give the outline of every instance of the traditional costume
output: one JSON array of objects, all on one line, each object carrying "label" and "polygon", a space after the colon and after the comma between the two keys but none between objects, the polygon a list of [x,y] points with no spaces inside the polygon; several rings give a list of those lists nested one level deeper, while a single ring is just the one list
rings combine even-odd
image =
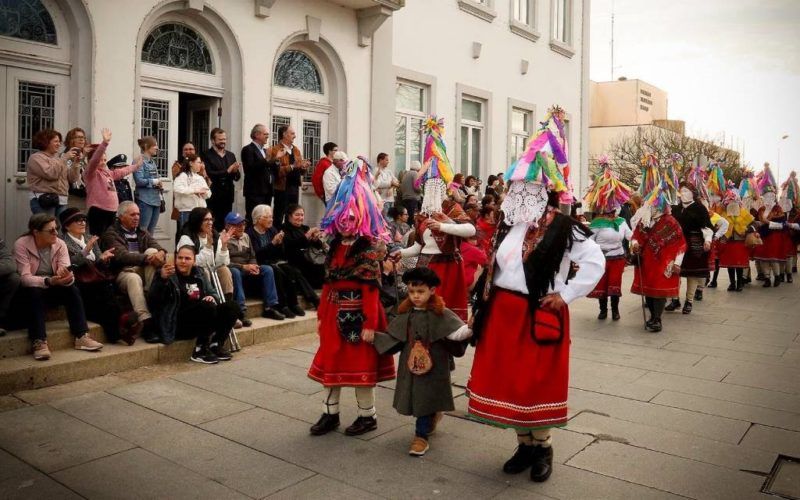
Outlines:
[{"label": "traditional costume", "polygon": [[796,271],[797,257],[797,249],[800,242],[800,186],[798,183],[796,172],[792,171],[788,179],[782,185],[782,193],[780,201],[782,207],[787,214],[787,223],[785,240],[787,249],[787,256],[784,275],[787,283],[793,283],[793,278],[792,274]]},{"label": "traditional costume", "polygon": [[765,163],[764,168],[756,177],[759,200],[756,207],[759,225],[758,229],[763,244],[756,247],[754,251],[754,257],[758,270],[764,277],[763,287],[778,286],[782,280],[787,255],[786,234],[787,215],[777,201],[777,185],[768,163]]},{"label": "traditional costume", "polygon": [[371,345],[362,341],[362,332],[366,330],[384,330],[386,326],[385,314],[379,298],[380,278],[381,274],[380,265],[386,254],[386,246],[389,236],[368,179],[370,166],[360,157],[348,165],[344,177],[321,222],[322,229],[334,238],[325,264],[326,277],[318,310],[318,323],[320,344],[308,372],[310,378],[319,382],[326,388],[324,414],[310,430],[313,435],[325,434],[339,426],[339,403],[341,387],[354,387],[358,406],[358,419],[344,432],[348,435],[359,435],[377,428],[374,388],[377,382],[393,379],[395,375],[393,359],[390,355],[379,355]]},{"label": "traditional costume", "polygon": [[[753,206],[758,196],[753,172],[746,169],[743,173],[737,192],[741,200],[741,208],[751,214],[755,220],[757,213]],[[751,270],[749,264],[743,271],[743,281],[745,285],[751,283]],[[748,245],[746,240],[746,245],[750,261],[754,260],[755,244]],[[750,236],[752,243],[757,243],[754,236]]]},{"label": "traditional costume", "polygon": [[[588,237],[592,234],[582,224],[557,210],[559,197],[567,187],[559,167],[566,164],[564,148],[549,125],[563,126],[563,111],[557,108],[549,113],[542,127],[531,140],[526,151],[511,165],[505,175],[510,187],[504,200],[488,266],[475,288],[478,295],[475,307],[474,332],[477,343],[467,394],[469,398],[468,412],[474,418],[497,426],[517,429],[519,446],[515,454],[502,468],[506,473],[519,473],[531,466],[531,480],[544,482],[552,471],[551,427],[565,425],[567,421],[567,404],[570,333],[568,304],[590,293],[604,273],[605,261],[600,247]],[[573,261],[578,267],[577,274],[569,278]]]},{"label": "traditional costume", "polygon": [[730,281],[728,291],[742,291],[744,284],[744,270],[749,268],[750,253],[745,242],[747,234],[753,229],[752,224],[754,220],[753,216],[743,207],[737,191],[733,189],[729,189],[722,202],[725,211],[723,217],[729,223],[724,236],[719,246],[719,265],[723,268],[727,268]]},{"label": "traditional costume", "polygon": [[677,296],[679,291],[680,276],[675,267],[680,267],[686,250],[686,244],[680,224],[668,213],[676,197],[674,177],[668,171],[660,169],[656,157],[649,155],[643,173],[643,180],[639,190],[643,197],[643,204],[632,217],[632,224],[635,228],[631,244],[632,251],[637,254],[635,271],[631,292],[645,297],[646,306],[650,312],[650,318],[644,326],[650,331],[657,332],[662,330],[661,316],[668,298]]},{"label": "traditional costume", "polygon": [[[429,116],[425,122],[426,142],[424,152],[424,164],[416,183],[424,186],[423,202],[419,213],[414,217],[414,230],[411,246],[401,251],[401,257],[406,258],[418,256],[417,267],[427,267],[435,271],[443,284],[436,291],[445,300],[445,305],[463,320],[467,321],[467,301],[468,287],[464,275],[463,263],[459,251],[461,240],[475,235],[476,231],[472,221],[457,202],[446,197],[447,185],[452,181],[453,172],[447,156],[443,137],[444,131],[443,120],[437,120],[435,116]],[[432,222],[439,227],[431,230]]]},{"label": "traditional costume", "polygon": [[[724,210],[721,204],[722,199],[725,195],[729,187],[725,180],[721,164],[717,162],[712,162],[709,166],[709,172],[706,186],[709,197],[708,203],[706,206],[709,212],[711,222],[713,227],[714,235],[711,246],[709,258],[711,263],[712,271],[711,279],[704,284],[706,286],[710,288],[716,288],[720,268],[719,261],[719,246],[722,239],[728,228],[728,221],[721,214]],[[705,287],[701,285],[695,293],[695,299],[702,300],[703,288]]]},{"label": "traditional costume", "polygon": [[598,299],[600,311],[597,319],[606,319],[608,312],[608,299],[611,298],[612,320],[620,320],[619,299],[621,295],[622,276],[626,263],[626,251],[622,242],[631,240],[632,232],[625,219],[617,215],[623,204],[630,200],[631,190],[626,184],[621,182],[611,169],[606,155],[597,160],[602,169],[589,188],[584,200],[585,209],[595,215],[589,226],[592,233],[591,239],[598,243],[605,257],[605,273],[588,297]]}]

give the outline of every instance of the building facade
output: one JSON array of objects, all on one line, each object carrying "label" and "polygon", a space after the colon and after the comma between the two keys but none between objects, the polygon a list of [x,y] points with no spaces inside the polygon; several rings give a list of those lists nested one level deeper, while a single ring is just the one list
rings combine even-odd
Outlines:
[{"label": "building facade", "polygon": [[[11,240],[23,231],[29,214],[24,162],[32,151],[30,138],[40,128],[51,127],[63,132],[80,125],[95,141],[102,127],[110,127],[115,134],[108,154],[138,155],[137,138],[146,135],[157,136],[162,151],[158,159],[167,193],[171,188],[167,171],[188,139],[200,149],[208,148],[208,132],[219,125],[228,132],[228,149],[238,155],[254,123],[268,124],[275,140],[278,126],[291,123],[297,133],[296,144],[313,163],[320,157],[322,144],[331,140],[352,156],[388,152],[398,172],[421,157],[420,120],[430,112],[445,118],[449,153],[458,170],[482,177],[505,170],[550,105],[559,104],[568,111],[572,164],[586,165],[588,137],[588,0],[139,0],[20,0],[7,4],[0,13],[0,106],[5,112],[0,131],[4,146],[4,187],[0,192],[0,234]],[[305,185],[301,199],[313,223],[323,208]],[[175,229],[168,217],[162,215],[156,237],[169,245]],[[576,188],[585,180],[585,168],[573,168]],[[241,185],[237,189],[237,206],[242,207]]]}]

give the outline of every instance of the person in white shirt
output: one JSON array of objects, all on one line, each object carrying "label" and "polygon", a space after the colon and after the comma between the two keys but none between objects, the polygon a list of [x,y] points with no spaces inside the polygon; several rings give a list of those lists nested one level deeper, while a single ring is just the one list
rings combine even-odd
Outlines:
[{"label": "person in white shirt", "polygon": [[388,168],[390,159],[388,154],[383,152],[378,154],[377,159],[377,171],[373,183],[373,188],[383,202],[383,213],[385,214],[395,205],[395,190],[400,187],[400,183],[392,171]]},{"label": "person in white shirt", "polygon": [[326,169],[323,175],[323,185],[326,205],[328,203],[335,193],[342,179],[341,171],[349,161],[347,154],[343,151],[337,151],[333,157],[333,168]]},{"label": "person in white shirt", "polygon": [[205,208],[207,206],[206,201],[211,195],[211,191],[201,172],[203,168],[203,163],[201,157],[191,154],[182,160],[180,174],[175,178],[173,186],[175,207],[179,212],[178,224],[180,229],[186,222],[192,209],[199,207]]}]

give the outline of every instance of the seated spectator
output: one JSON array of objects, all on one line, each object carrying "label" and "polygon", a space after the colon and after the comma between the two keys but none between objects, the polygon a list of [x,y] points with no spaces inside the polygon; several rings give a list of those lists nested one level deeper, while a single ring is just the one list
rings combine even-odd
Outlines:
[{"label": "seated spectator", "polygon": [[464,186],[464,190],[467,195],[479,195],[479,188],[480,180],[476,178],[476,177],[472,175],[467,175]]},{"label": "seated spectator", "polygon": [[14,251],[17,268],[21,278],[22,290],[29,302],[29,312],[28,335],[33,344],[33,355],[35,360],[48,360],[51,356],[47,341],[45,320],[47,305],[65,305],[70,331],[75,336],[74,347],[78,350],[97,351],[104,346],[90,337],[81,296],[70,268],[70,262],[66,244],[59,238],[54,217],[48,214],[41,213],[32,215],[28,223],[29,231],[16,241]]},{"label": "seated spectator", "polygon": [[447,192],[450,197],[455,201],[463,206],[467,195],[464,184],[464,175],[461,173],[457,173],[448,187]]},{"label": "seated spectator", "polygon": [[145,293],[149,288],[157,271],[166,261],[166,252],[147,231],[139,228],[140,220],[140,210],[136,203],[129,201],[120,203],[117,212],[117,222],[106,230],[101,237],[101,250],[113,250],[110,267],[116,276],[115,281],[120,290],[127,295],[141,325],[141,334],[146,342],[156,343],[161,340],[152,320],[152,316],[147,304]]},{"label": "seated spectator", "polygon": [[324,262],[314,262],[309,259],[307,251],[312,248],[322,251],[327,251],[323,240],[324,234],[318,227],[310,228],[304,224],[304,210],[302,206],[294,204],[287,207],[287,220],[283,226],[284,238],[283,243],[289,264],[298,269],[306,279],[310,285],[316,289],[321,288],[325,277],[325,269]]},{"label": "seated spectator", "polygon": [[162,333],[164,343],[169,344],[176,340],[197,339],[190,360],[201,363],[211,364],[232,359],[232,355],[224,346],[238,314],[237,304],[231,302],[219,304],[207,286],[202,272],[195,264],[195,248],[191,246],[180,246],[175,256],[175,264],[164,264],[154,281],[149,293],[149,297]]},{"label": "seated spectator", "polygon": [[[214,220],[211,211],[204,207],[196,207],[190,211],[188,219],[182,230],[182,234],[177,246],[193,245],[196,250],[195,265],[204,271],[207,281],[207,292],[214,294],[219,302],[230,302],[234,300],[232,275],[229,268],[230,260],[228,245],[230,234],[226,231],[217,232],[214,228]],[[220,290],[213,286],[213,278],[212,273],[216,273],[219,280]],[[242,318],[236,320],[236,328],[241,328],[243,324]]]},{"label": "seated spectator", "polygon": [[111,130],[103,128],[102,132],[103,140],[100,144],[91,146],[88,154],[89,162],[84,171],[84,180],[86,196],[86,204],[89,208],[87,216],[90,233],[94,235],[102,235],[114,222],[119,204],[115,182],[136,171],[141,167],[141,161],[132,165],[118,167],[111,171],[106,164],[106,150],[112,136]]},{"label": "seated spectator", "polygon": [[395,205],[388,210],[387,214],[390,220],[387,223],[393,242],[399,243],[403,240],[405,236],[411,229],[408,223],[408,212],[406,208],[401,205]]},{"label": "seated spectator", "polygon": [[211,191],[205,179],[202,175],[203,167],[203,162],[201,157],[192,154],[182,160],[181,167],[181,171],[175,179],[173,184],[174,198],[174,206],[179,211],[178,224],[180,228],[187,222],[191,210],[198,207],[204,208],[207,206],[206,201],[211,195]]},{"label": "seated spectator", "polygon": [[121,306],[116,299],[110,263],[114,253],[114,248],[101,252],[98,237],[87,233],[87,216],[76,208],[70,207],[60,214],[63,239],[67,245],[73,273],[84,304],[87,319],[102,325],[107,342],[114,344],[121,339],[132,346],[141,329],[135,310],[123,315]]},{"label": "seated spectator", "polygon": [[76,147],[66,150],[63,154],[59,154],[62,136],[58,131],[51,129],[43,129],[36,133],[32,140],[33,146],[39,150],[28,158],[26,165],[27,183],[30,189],[30,206],[32,214],[45,213],[53,216],[57,215],[67,207],[70,184],[79,181],[81,166],[79,159],[82,151]]},{"label": "seated spectator", "polygon": [[6,331],[9,311],[12,299],[20,285],[20,278],[15,261],[4,239],[0,238],[0,337],[6,335]]},{"label": "seated spectator", "polygon": [[267,205],[257,205],[253,210],[252,218],[254,225],[247,231],[256,254],[258,264],[269,264],[275,273],[276,285],[279,294],[280,312],[288,318],[305,315],[305,311],[299,306],[297,295],[301,294],[316,307],[319,305],[319,299],[314,290],[299,270],[288,263],[285,253],[284,240],[284,232],[274,227],[272,209]]},{"label": "seated spectator", "polygon": [[[243,317],[245,316],[246,308],[245,298],[247,290],[257,290],[263,301],[262,317],[277,320],[282,320],[286,317],[275,309],[279,306],[273,269],[267,264],[259,265],[249,236],[244,231],[247,220],[240,214],[232,212],[227,215],[225,220],[226,230],[231,236],[228,242],[228,248],[230,256],[230,270],[232,275],[234,288],[234,295]],[[249,320],[243,319],[244,326],[248,326]]]}]

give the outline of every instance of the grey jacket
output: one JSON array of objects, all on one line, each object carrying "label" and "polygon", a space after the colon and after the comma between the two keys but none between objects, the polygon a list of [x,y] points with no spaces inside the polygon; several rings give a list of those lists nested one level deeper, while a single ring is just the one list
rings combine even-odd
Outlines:
[{"label": "grey jacket", "polygon": [[17,266],[13,256],[4,239],[0,238],[0,276],[6,276],[17,272]]},{"label": "grey jacket", "polygon": [[414,184],[419,175],[419,172],[414,170],[409,170],[403,176],[400,185],[400,195],[402,199],[416,200],[420,200],[422,191],[415,189]]}]

